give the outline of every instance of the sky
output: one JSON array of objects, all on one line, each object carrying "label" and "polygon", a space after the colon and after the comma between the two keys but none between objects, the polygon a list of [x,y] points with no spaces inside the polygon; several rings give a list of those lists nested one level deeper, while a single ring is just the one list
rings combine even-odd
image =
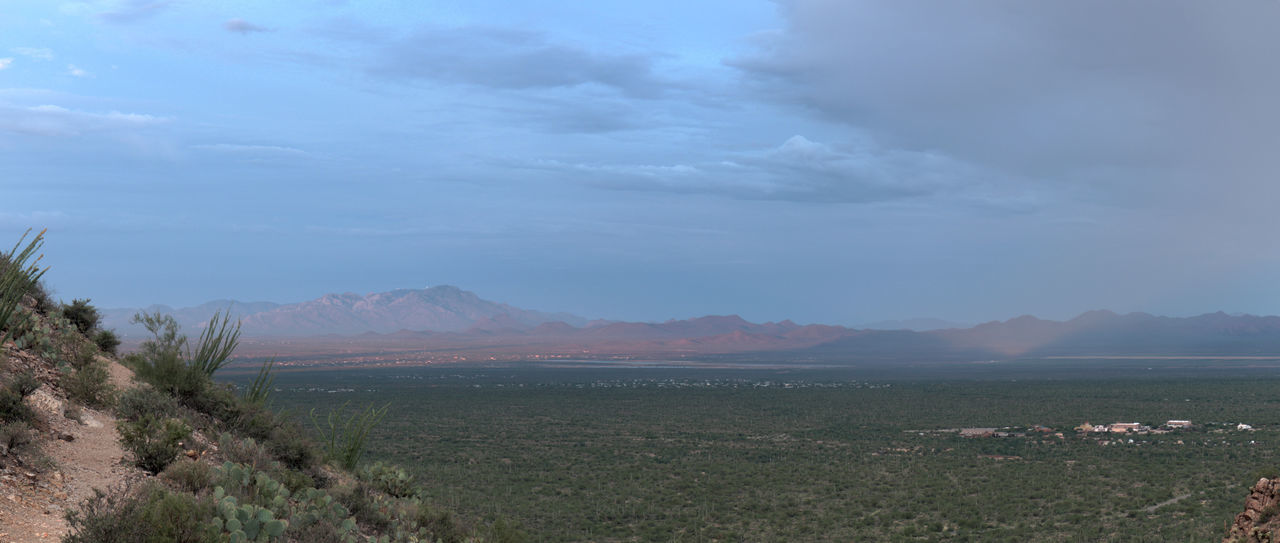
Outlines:
[{"label": "sky", "polygon": [[1280,182],[1280,31],[1280,3],[1132,0],[918,2],[913,0],[487,1],[8,0],[0,5],[0,237],[15,242],[27,228],[46,229],[46,281],[61,299],[88,297],[102,307],[185,306],[216,299],[297,302],[333,292],[363,293],[449,284],[516,306],[599,318],[646,320],[736,313],[750,320],[845,324],[926,316],[971,323],[1029,314],[1061,319],[1095,308],[1182,316],[1214,311],[1280,314]]}]

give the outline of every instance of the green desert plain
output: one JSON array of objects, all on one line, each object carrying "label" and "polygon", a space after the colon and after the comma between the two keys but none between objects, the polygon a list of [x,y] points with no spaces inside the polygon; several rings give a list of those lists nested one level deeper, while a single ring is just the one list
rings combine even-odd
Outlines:
[{"label": "green desert plain", "polygon": [[[324,412],[337,404],[392,406],[369,438],[368,459],[402,464],[416,476],[430,499],[457,512],[468,522],[514,519],[537,541],[1207,541],[1222,537],[1255,481],[1280,467],[1280,379],[1274,361],[1158,358],[1029,360],[967,366],[929,375],[889,370],[789,369],[775,365],[706,369],[591,362],[280,371],[274,401],[304,421],[312,408]],[[1136,434],[1085,433],[1076,427],[1138,421],[1155,431]],[[1191,428],[1164,431],[1158,427],[1170,420],[1191,420]],[[990,428],[996,433],[964,438],[969,428]]]}]

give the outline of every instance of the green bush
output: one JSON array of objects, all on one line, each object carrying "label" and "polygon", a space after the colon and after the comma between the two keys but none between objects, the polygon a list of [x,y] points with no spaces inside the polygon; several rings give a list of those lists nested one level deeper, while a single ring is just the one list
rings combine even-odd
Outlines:
[{"label": "green bush", "polygon": [[386,464],[378,462],[357,471],[357,475],[360,479],[372,485],[379,490],[391,496],[400,498],[409,497],[415,494],[417,489],[414,477],[403,469],[399,467]]},{"label": "green bush", "polygon": [[209,521],[217,513],[214,504],[185,493],[175,493],[154,482],[149,482],[136,489],[106,493],[95,489],[94,496],[83,502],[77,510],[69,511],[66,516],[71,532],[63,538],[63,543],[214,543],[221,541],[220,530]]},{"label": "green bush", "polygon": [[183,458],[171,464],[161,473],[161,477],[175,487],[194,494],[198,494],[212,487],[214,480],[213,468],[207,463]]},{"label": "green bush", "polygon": [[109,381],[109,373],[105,364],[95,362],[75,370],[69,375],[63,377],[61,381],[62,386],[69,399],[90,407],[102,409],[113,404],[115,397],[115,388]]},{"label": "green bush", "polygon": [[92,338],[94,342],[102,352],[114,356],[118,354],[117,349],[122,342],[113,330],[100,330],[94,334]]},{"label": "green bush", "polygon": [[41,385],[31,373],[23,373],[12,377],[10,381],[0,388],[0,423],[11,422],[29,422],[35,419],[35,413],[24,401],[25,397],[34,392]]},{"label": "green bush", "polygon": [[180,420],[172,418],[163,418],[145,417],[137,421],[118,423],[117,430],[120,434],[122,445],[134,455],[134,464],[152,474],[157,474],[166,468],[182,452],[181,443],[190,437],[191,428]]},{"label": "green bush", "polygon": [[120,396],[117,403],[116,410],[118,417],[127,421],[138,421],[147,418],[160,418],[171,416],[180,410],[178,403],[171,397],[153,388],[146,386],[138,386],[124,391]]},{"label": "green bush", "polygon": [[443,543],[460,543],[465,540],[470,530],[450,512],[423,505],[420,505],[415,516],[415,521],[420,528],[431,535],[431,540]]},{"label": "green bush", "polygon": [[100,315],[97,309],[90,304],[90,299],[74,299],[72,304],[62,306],[62,315],[82,334],[86,335],[92,330],[96,329],[100,321]]},{"label": "green bush", "polygon": [[27,446],[31,443],[34,437],[33,432],[29,424],[23,421],[16,421],[0,425],[0,447],[3,447],[5,454],[11,455],[18,454]]}]

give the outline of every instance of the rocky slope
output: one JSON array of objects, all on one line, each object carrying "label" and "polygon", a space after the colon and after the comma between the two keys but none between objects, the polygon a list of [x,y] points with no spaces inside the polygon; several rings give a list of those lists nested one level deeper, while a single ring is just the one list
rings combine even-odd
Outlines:
[{"label": "rocky slope", "polygon": [[1280,533],[1280,478],[1262,478],[1253,487],[1245,505],[1245,510],[1236,516],[1223,543],[1245,542],[1252,543],[1273,542]]}]

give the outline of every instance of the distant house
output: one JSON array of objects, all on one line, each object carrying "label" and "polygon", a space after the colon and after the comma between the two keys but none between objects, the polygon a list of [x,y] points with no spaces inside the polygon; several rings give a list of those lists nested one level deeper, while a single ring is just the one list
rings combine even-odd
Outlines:
[{"label": "distant house", "polygon": [[994,428],[961,428],[959,434],[961,437],[972,438],[980,438],[991,437],[995,435],[996,429]]},{"label": "distant house", "polygon": [[1253,429],[1254,428],[1250,425],[1243,423],[1239,423],[1237,426],[1237,430],[1243,430],[1252,431]]},{"label": "distant house", "polygon": [[1115,423],[1110,425],[1109,428],[1110,432],[1115,433],[1124,433],[1135,432],[1141,429],[1142,425],[1136,422],[1130,423]]},{"label": "distant house", "polygon": [[1093,432],[1095,431],[1095,427],[1087,421],[1083,424],[1076,427],[1075,426],[1075,430],[1085,433]]},{"label": "distant house", "polygon": [[1191,421],[1187,420],[1169,420],[1163,425],[1170,428],[1190,428],[1192,425]]}]

